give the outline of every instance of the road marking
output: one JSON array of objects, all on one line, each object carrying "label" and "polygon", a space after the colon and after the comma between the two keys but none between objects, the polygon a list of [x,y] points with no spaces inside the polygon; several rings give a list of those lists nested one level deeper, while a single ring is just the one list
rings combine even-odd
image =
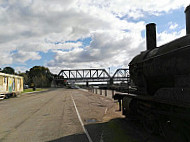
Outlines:
[{"label": "road marking", "polygon": [[86,134],[89,141],[89,142],[93,142],[86,128],[85,128],[81,118],[79,112],[77,108],[74,100],[72,94],[71,97],[76,111],[77,113],[78,118],[85,133]]}]

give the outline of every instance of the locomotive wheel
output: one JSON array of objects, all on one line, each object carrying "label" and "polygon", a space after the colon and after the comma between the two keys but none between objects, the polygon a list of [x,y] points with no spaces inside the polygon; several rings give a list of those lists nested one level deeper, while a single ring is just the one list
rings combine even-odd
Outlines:
[{"label": "locomotive wheel", "polygon": [[[125,107],[122,105],[122,115],[123,115],[127,116],[127,112]],[[123,101],[122,102],[123,104]]]}]

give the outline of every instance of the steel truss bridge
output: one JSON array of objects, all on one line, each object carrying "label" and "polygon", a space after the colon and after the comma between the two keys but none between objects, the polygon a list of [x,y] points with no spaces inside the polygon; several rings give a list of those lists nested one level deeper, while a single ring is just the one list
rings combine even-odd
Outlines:
[{"label": "steel truss bridge", "polygon": [[55,77],[55,81],[63,81],[68,80],[66,81],[83,82],[110,82],[108,83],[113,84],[114,81],[129,81],[129,70],[126,68],[119,68],[121,69],[117,69],[115,73],[111,77],[110,74],[104,69],[74,69],[70,70],[66,69],[67,70],[61,70],[59,74]]}]

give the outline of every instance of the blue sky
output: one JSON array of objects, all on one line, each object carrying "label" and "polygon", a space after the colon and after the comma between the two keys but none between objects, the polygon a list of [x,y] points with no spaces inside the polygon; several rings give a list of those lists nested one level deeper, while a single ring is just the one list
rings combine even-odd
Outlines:
[{"label": "blue sky", "polygon": [[145,49],[145,27],[147,23],[154,22],[157,26],[157,44],[158,46],[185,35],[185,17],[184,10],[190,3],[186,0],[177,1],[177,0],[170,1],[170,0],[151,1],[145,0],[133,0],[135,1],[125,0],[116,1],[108,0],[53,0],[0,0],[0,31],[0,45],[1,57],[0,64],[1,68],[8,66],[14,67],[18,71],[24,72],[25,71],[36,65],[46,66],[54,73],[58,73],[61,69],[76,68],[104,68],[108,70],[109,66],[111,68],[111,72],[118,68],[123,67],[127,68],[131,59]]}]

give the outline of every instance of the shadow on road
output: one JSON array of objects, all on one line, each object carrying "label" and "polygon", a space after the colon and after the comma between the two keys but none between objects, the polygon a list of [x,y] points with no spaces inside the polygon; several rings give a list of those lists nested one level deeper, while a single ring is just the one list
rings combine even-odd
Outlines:
[{"label": "shadow on road", "polygon": [[[154,136],[149,134],[145,132],[140,124],[136,121],[126,120],[128,119],[122,118],[116,118],[104,123],[96,123],[85,125],[85,127],[87,130],[93,142],[164,142],[164,139],[158,136]],[[76,134],[67,136],[53,140],[52,140],[48,142],[89,142],[85,133],[81,134]]]},{"label": "shadow on road", "polygon": [[86,135],[84,134],[75,134],[77,135],[72,135],[61,138],[59,138],[55,140],[49,141],[50,142],[89,142]]}]

